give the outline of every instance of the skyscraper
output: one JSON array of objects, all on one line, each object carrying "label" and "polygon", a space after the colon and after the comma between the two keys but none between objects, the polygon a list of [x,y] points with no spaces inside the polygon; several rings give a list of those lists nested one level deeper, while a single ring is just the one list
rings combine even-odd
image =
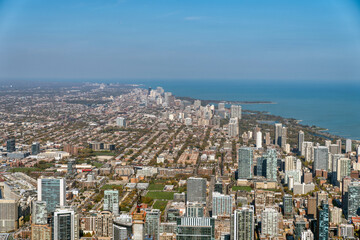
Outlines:
[{"label": "skyscraper", "polygon": [[152,237],[153,240],[159,240],[160,228],[160,221],[161,211],[158,209],[153,209],[149,210],[146,210],[145,225],[145,235],[149,237]]},{"label": "skyscraper", "polygon": [[192,202],[206,202],[206,179],[202,178],[199,178],[191,177],[187,179],[187,201]]},{"label": "skyscraper", "polygon": [[266,175],[265,177],[269,180],[276,181],[277,179],[277,153],[275,149],[268,149],[266,153],[263,157],[265,158],[266,162]]},{"label": "skyscraper", "polygon": [[105,238],[109,238],[113,237],[113,214],[109,211],[103,211],[99,213],[98,213],[95,219],[95,223],[96,233],[97,237]]},{"label": "skyscraper", "polygon": [[215,219],[206,217],[199,218],[185,217],[180,217],[182,218],[177,218],[177,230],[176,239],[179,240],[199,240],[197,239],[210,240],[215,239]]},{"label": "skyscraper", "polygon": [[252,174],[253,154],[253,149],[249,147],[240,147],[238,153],[238,178],[241,179],[248,179],[252,178]]},{"label": "skyscraper", "polygon": [[281,134],[281,140],[280,145],[282,149],[285,149],[287,144],[287,127],[282,127]]},{"label": "skyscraper", "polygon": [[0,199],[0,233],[3,232],[8,232],[16,230],[18,228],[17,224],[18,216],[18,201],[16,200],[12,200]]},{"label": "skyscraper", "polygon": [[47,218],[48,216],[46,208],[46,202],[42,201],[35,201],[33,205],[32,214],[32,223],[37,225],[46,224],[47,224]]},{"label": "skyscraper", "polygon": [[231,118],[237,118],[239,121],[242,117],[242,109],[240,105],[231,105]]},{"label": "skyscraper", "polygon": [[346,153],[353,151],[352,150],[352,140],[350,139],[346,139],[346,147],[345,145]]},{"label": "skyscraper", "polygon": [[37,182],[38,200],[38,201],[42,201],[46,202],[46,209],[49,213],[54,212],[55,208],[58,206],[65,206],[66,196],[66,183],[64,178],[39,178]]},{"label": "skyscraper", "polygon": [[233,199],[230,195],[226,195],[215,192],[213,194],[213,208],[212,215],[213,217],[218,216],[230,216],[232,212],[233,203]]},{"label": "skyscraper", "polygon": [[283,198],[283,212],[285,217],[292,217],[293,209],[293,200],[292,195],[286,194],[285,194]]},{"label": "skyscraper", "polygon": [[329,206],[327,202],[322,202],[321,206],[318,207],[317,212],[317,216],[318,220],[317,222],[316,239],[321,240],[327,240],[329,236]]},{"label": "skyscraper", "polygon": [[262,148],[262,135],[261,131],[257,131],[256,134],[256,148]]},{"label": "skyscraper", "polygon": [[241,207],[243,208],[236,209],[233,214],[231,220],[231,239],[234,240],[253,240],[254,238],[254,228],[255,230],[254,221],[254,209],[249,207]]},{"label": "skyscraper", "polygon": [[7,150],[7,152],[14,152],[16,150],[15,145],[15,139],[11,139],[7,140],[7,146],[6,144]]},{"label": "skyscraper", "polygon": [[111,211],[114,215],[118,215],[119,213],[119,194],[118,190],[107,190],[105,191],[104,192],[104,202],[103,209],[106,210]]},{"label": "skyscraper", "polygon": [[298,150],[300,153],[302,149],[302,145],[303,143],[305,138],[304,137],[304,132],[300,130],[298,134]]},{"label": "skyscraper", "polygon": [[282,124],[280,123],[275,123],[275,129],[274,132],[275,130],[274,134],[275,136],[274,143],[276,145],[281,146],[282,128],[283,130]]},{"label": "skyscraper", "polygon": [[321,170],[328,171],[328,165],[329,155],[329,151],[327,147],[323,146],[316,146],[318,147],[314,147],[314,170]]},{"label": "skyscraper", "polygon": [[311,142],[303,142],[302,144],[301,155],[305,157],[305,160],[309,162],[309,161],[313,161],[314,157],[314,152],[313,143]]},{"label": "skyscraper", "polygon": [[204,217],[204,212],[205,212],[204,208],[204,204],[203,203],[195,202],[188,202],[186,205],[186,216],[189,217]]},{"label": "skyscraper", "polygon": [[337,176],[337,186],[340,186],[342,190],[341,182],[342,184],[342,179],[345,177],[350,176],[351,170],[351,160],[348,158],[339,158],[337,162],[337,172],[336,170]]},{"label": "skyscraper", "polygon": [[54,213],[53,232],[54,240],[78,240],[79,238],[79,234],[78,217],[74,210],[75,209],[73,209],[69,207],[60,208],[56,209]]},{"label": "skyscraper", "polygon": [[228,133],[230,137],[234,137],[238,136],[239,132],[238,119],[236,118],[231,118],[229,122],[229,126]]},{"label": "skyscraper", "polygon": [[352,182],[348,185],[347,194],[345,191],[345,201],[344,208],[345,206],[344,213],[345,217],[349,220],[352,217],[359,215],[360,205],[360,182]]},{"label": "skyscraper", "polygon": [[273,237],[277,235],[278,235],[278,228],[279,222],[278,224],[279,218],[279,213],[273,208],[267,208],[262,212],[261,217],[261,236],[268,237]]},{"label": "skyscraper", "polygon": [[36,142],[35,141],[32,145],[31,149],[31,153],[32,155],[36,155],[40,153],[40,143]]}]

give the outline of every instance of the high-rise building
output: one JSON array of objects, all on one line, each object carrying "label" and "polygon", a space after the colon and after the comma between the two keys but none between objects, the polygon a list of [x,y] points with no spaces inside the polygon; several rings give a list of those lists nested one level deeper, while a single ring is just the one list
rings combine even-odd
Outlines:
[{"label": "high-rise building", "polygon": [[179,240],[196,240],[200,239],[205,240],[210,240],[215,239],[215,219],[206,217],[199,218],[185,217],[180,217],[182,218],[177,218],[177,228],[176,239]]},{"label": "high-rise building", "polygon": [[213,195],[213,208],[212,215],[213,217],[222,216],[230,216],[232,212],[233,204],[233,200],[232,196],[228,195],[225,195],[220,193],[214,192]]},{"label": "high-rise building", "polygon": [[8,232],[16,230],[18,227],[17,220],[18,222],[18,202],[19,201],[15,200],[0,199],[0,233],[3,232]]},{"label": "high-rise building", "polygon": [[340,154],[339,147],[337,144],[330,144],[329,148],[329,152],[332,154]]},{"label": "high-rise building", "polygon": [[336,170],[337,176],[337,186],[340,186],[342,190],[342,180],[345,176],[346,177],[350,176],[351,170],[351,160],[348,158],[339,158],[337,162],[337,172]]},{"label": "high-rise building", "polygon": [[126,227],[117,225],[115,224],[113,224],[113,239],[116,240],[114,239],[123,240],[128,240],[128,231]]},{"label": "high-rise building", "polygon": [[305,138],[304,137],[304,132],[300,130],[298,134],[298,150],[300,153],[302,149],[302,145],[303,143]]},{"label": "high-rise building", "polygon": [[256,134],[256,148],[262,148],[262,135],[261,131],[257,131]]},{"label": "high-rise building", "polygon": [[146,210],[145,225],[145,235],[152,238],[154,240],[159,240],[160,228],[160,223],[161,211],[158,209],[152,209],[150,210]]},{"label": "high-rise building", "polygon": [[234,137],[238,136],[239,132],[239,128],[238,119],[236,118],[231,118],[229,122],[229,124],[228,133],[230,137]]},{"label": "high-rise building", "polygon": [[34,142],[31,147],[31,153],[32,155],[36,155],[40,153],[40,143],[36,142]]},{"label": "high-rise building", "polygon": [[316,235],[316,239],[321,240],[328,240],[329,236],[329,206],[327,202],[322,202],[321,206],[318,207],[317,212],[317,220]]},{"label": "high-rise building", "polygon": [[231,105],[231,118],[237,118],[239,121],[242,117],[242,107],[239,105]]},{"label": "high-rise building", "polygon": [[338,146],[339,150],[338,151],[340,155],[342,152],[342,141],[343,140],[339,139],[335,141],[337,142],[336,143]]},{"label": "high-rise building", "polygon": [[279,221],[279,213],[273,208],[265,208],[261,215],[261,236],[268,237],[274,237],[278,235]]},{"label": "high-rise building", "polygon": [[301,155],[305,157],[305,159],[307,162],[315,160],[314,159],[314,153],[313,142],[303,142],[302,145]]},{"label": "high-rise building", "polygon": [[301,235],[302,233],[306,228],[306,222],[304,220],[300,220],[295,222],[295,232],[294,236],[295,240],[297,240],[301,239]]},{"label": "high-rise building", "polygon": [[37,187],[38,201],[42,201],[46,202],[46,208],[48,212],[49,213],[54,212],[57,206],[61,206],[59,207],[65,206],[66,198],[66,183],[64,178],[39,178],[37,182]]},{"label": "high-rise building", "polygon": [[[354,217],[358,215],[360,208],[360,182],[351,182],[348,186],[347,192],[345,192],[345,202],[343,211],[345,216],[348,220],[352,217]],[[345,186],[342,187],[345,188]]]},{"label": "high-rise building", "polygon": [[199,178],[191,177],[187,179],[187,201],[192,202],[206,202],[206,179],[202,178]]},{"label": "high-rise building", "polygon": [[31,227],[31,239],[34,240],[47,240],[52,239],[52,231],[51,226],[47,225],[48,224],[42,225],[38,225],[32,224]]},{"label": "high-rise building", "polygon": [[7,140],[7,145],[6,143],[7,151],[8,152],[12,152],[16,151],[15,143],[15,139],[11,139]]},{"label": "high-rise building", "polygon": [[321,170],[328,171],[329,165],[328,163],[329,159],[329,151],[327,147],[323,146],[316,146],[318,147],[314,147],[314,170]]},{"label": "high-rise building", "polygon": [[271,133],[267,132],[265,134],[265,145],[267,146],[271,144],[270,134]]},{"label": "high-rise building", "polygon": [[283,212],[285,217],[292,217],[293,213],[293,200],[292,195],[286,194],[285,194],[283,198]]},{"label": "high-rise building", "polygon": [[307,230],[302,232],[301,235],[301,240],[314,240],[314,236],[313,232],[309,229]]},{"label": "high-rise building", "polygon": [[109,211],[103,211],[100,213],[98,213],[95,219],[95,223],[96,233],[97,237],[104,238],[109,238],[113,237],[113,214]]},{"label": "high-rise building", "polygon": [[254,221],[254,209],[250,207],[241,207],[243,208],[236,209],[233,214],[231,220],[231,240],[251,240],[255,239],[254,236],[254,228],[255,230]]},{"label": "high-rise building", "polygon": [[275,128],[274,132],[275,130],[274,135],[275,135],[274,144],[276,145],[281,146],[282,139],[281,141],[282,135],[282,131],[283,127],[281,123],[275,123]]},{"label": "high-rise building", "polygon": [[79,227],[78,216],[74,210],[70,207],[65,207],[61,208],[57,208],[54,213],[53,228],[53,232],[54,240],[78,240],[79,238]]},{"label": "high-rise building", "polygon": [[[281,140],[280,145],[282,149],[286,149],[287,143],[287,127],[282,127],[281,134]],[[288,152],[290,152],[289,150]]]},{"label": "high-rise building", "polygon": [[335,207],[330,207],[329,209],[330,217],[329,219],[330,223],[335,224],[337,225],[341,223],[342,219],[341,221],[342,212],[341,208],[336,207],[334,206]]},{"label": "high-rise building", "polygon": [[74,159],[68,159],[67,166],[67,175],[72,177],[73,176],[76,174],[76,167],[75,169],[76,160]]},{"label": "high-rise building", "polygon": [[253,156],[253,149],[249,147],[240,147],[238,153],[238,178],[241,179],[248,179],[252,178],[252,174]]},{"label": "high-rise building", "polygon": [[340,224],[338,228],[338,236],[342,238],[340,239],[355,239],[354,236],[354,225],[350,224]]},{"label": "high-rise building", "polygon": [[225,103],[224,102],[220,102],[218,105],[218,110],[221,110],[219,111],[224,110],[225,110]]},{"label": "high-rise building", "polygon": [[352,140],[350,139],[346,139],[346,147],[345,145],[346,153],[353,151],[352,150]]},{"label": "high-rise building", "polygon": [[120,127],[126,127],[126,119],[123,117],[117,117],[116,120],[116,125]]},{"label": "high-rise building", "polygon": [[186,216],[189,217],[204,217],[205,213],[204,206],[204,204],[199,202],[187,202],[186,207]]},{"label": "high-rise building", "polygon": [[105,191],[104,192],[104,202],[103,209],[109,211],[111,211],[114,215],[118,215],[119,213],[119,194],[118,190],[107,190]]},{"label": "high-rise building", "polygon": [[43,225],[48,223],[47,218],[48,218],[48,214],[46,208],[46,202],[42,201],[36,201],[33,203],[32,216],[32,223],[38,225]]},{"label": "high-rise building", "polygon": [[266,154],[262,155],[265,160],[266,171],[265,169],[266,176],[265,177],[269,180],[276,181],[277,179],[277,153],[275,149],[268,149],[266,153]]}]

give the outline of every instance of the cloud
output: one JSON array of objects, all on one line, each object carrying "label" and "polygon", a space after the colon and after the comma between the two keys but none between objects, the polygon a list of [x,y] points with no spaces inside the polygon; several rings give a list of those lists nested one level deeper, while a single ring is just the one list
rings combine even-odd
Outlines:
[{"label": "cloud", "polygon": [[185,17],[184,20],[189,21],[195,21],[200,20],[203,18],[199,16],[187,16],[189,17]]}]

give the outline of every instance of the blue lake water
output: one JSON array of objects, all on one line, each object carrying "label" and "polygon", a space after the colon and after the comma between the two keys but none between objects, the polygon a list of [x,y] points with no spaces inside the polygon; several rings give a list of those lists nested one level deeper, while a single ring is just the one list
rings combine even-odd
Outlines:
[{"label": "blue lake water", "polygon": [[246,104],[242,105],[244,109],[263,111],[267,111],[271,114],[302,120],[302,123],[308,125],[315,125],[320,127],[329,129],[329,133],[356,140],[360,140],[360,83],[322,82],[298,82],[234,81],[203,81],[205,80],[185,81],[162,81],[137,81],[148,87],[156,88],[157,86],[161,86],[167,91],[169,91],[178,96],[186,96],[201,99],[243,101],[271,101],[277,104]]}]

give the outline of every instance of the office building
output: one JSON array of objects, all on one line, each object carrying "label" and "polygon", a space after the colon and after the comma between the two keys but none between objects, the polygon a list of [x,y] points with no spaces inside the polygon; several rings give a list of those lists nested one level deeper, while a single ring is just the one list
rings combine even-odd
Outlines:
[{"label": "office building", "polygon": [[215,239],[215,219],[206,217],[198,218],[186,217],[182,217],[177,219],[177,224],[176,239],[179,240],[199,240],[197,239],[206,240],[211,240]]},{"label": "office building", "polygon": [[12,153],[10,152],[15,152],[16,150],[15,143],[15,139],[11,139],[7,140],[6,146],[7,152]]},{"label": "office building", "polygon": [[105,191],[104,192],[104,202],[103,209],[109,211],[111,211],[114,215],[118,215],[119,213],[119,194],[118,190],[107,190]]},{"label": "office building", "polygon": [[222,194],[215,192],[213,194],[213,208],[212,215],[213,217],[222,216],[230,216],[232,212],[233,204],[233,200],[232,196]]},{"label": "office building", "polygon": [[293,200],[292,195],[285,194],[283,198],[283,213],[285,217],[292,217],[293,213]]},{"label": "office building", "polygon": [[48,220],[47,222],[48,215],[46,207],[46,202],[42,201],[36,201],[33,203],[32,216],[32,223],[38,225],[43,225],[48,223]]},{"label": "office building", "polygon": [[150,237],[154,240],[159,240],[160,228],[160,223],[161,211],[158,209],[153,209],[149,210],[146,210],[145,225],[145,235],[148,237]]},{"label": "office building", "polygon": [[59,207],[65,206],[66,198],[66,183],[64,178],[39,178],[37,182],[38,200],[38,201],[42,201],[46,202],[46,208],[48,213],[50,213],[54,211],[57,206],[61,206]]},{"label": "office building", "polygon": [[116,120],[116,125],[120,127],[126,127],[126,119],[123,117],[117,117]]},{"label": "office building", "polygon": [[304,132],[300,130],[298,134],[298,150],[300,153],[302,149],[302,145],[303,143],[305,138],[304,136]]},{"label": "office building", "polygon": [[187,201],[192,202],[206,202],[206,179],[202,178],[199,178],[191,177],[187,179]]},{"label": "office building", "polygon": [[248,179],[252,178],[252,174],[253,156],[253,149],[249,147],[240,147],[238,151],[238,178],[241,179]]},{"label": "office building", "polygon": [[318,147],[314,147],[314,170],[321,170],[328,171],[329,165],[328,163],[329,159],[329,151],[327,147],[323,146],[316,146]]},{"label": "office building", "polygon": [[31,154],[34,155],[38,155],[40,152],[40,143],[36,142],[34,142],[31,147]]},{"label": "office building", "polygon": [[242,117],[242,107],[239,105],[231,105],[231,118],[237,118],[239,121]]},{"label": "office building", "polygon": [[350,139],[346,139],[345,152],[347,153],[352,151],[352,140]]},{"label": "office building", "polygon": [[74,210],[75,209],[73,209],[69,207],[59,208],[55,209],[54,215],[53,226],[53,232],[54,240],[77,240],[79,239],[79,235],[78,216]]},{"label": "office building", "polygon": [[265,209],[261,214],[261,236],[268,237],[274,237],[278,235],[279,221],[279,213],[273,208],[265,208]]},{"label": "office building", "polygon": [[318,207],[317,212],[316,239],[321,240],[328,240],[329,236],[329,206],[327,202],[324,201],[320,204],[322,205]]},{"label": "office building", "polygon": [[228,133],[230,137],[237,137],[239,133],[239,128],[238,119],[236,118],[231,118],[229,122],[229,124]]},{"label": "office building", "polygon": [[253,207],[242,207],[240,208],[235,210],[232,216],[231,220],[231,240],[251,240],[255,239],[254,232],[255,227],[254,224],[254,211]]},{"label": "office building", "polygon": [[281,146],[282,131],[283,127],[281,123],[275,123],[275,128],[274,132],[275,130],[274,135],[275,135],[274,144],[278,146]]},{"label": "office building", "polygon": [[8,232],[16,230],[18,227],[18,201],[16,200],[12,200],[0,199],[0,232]]}]

